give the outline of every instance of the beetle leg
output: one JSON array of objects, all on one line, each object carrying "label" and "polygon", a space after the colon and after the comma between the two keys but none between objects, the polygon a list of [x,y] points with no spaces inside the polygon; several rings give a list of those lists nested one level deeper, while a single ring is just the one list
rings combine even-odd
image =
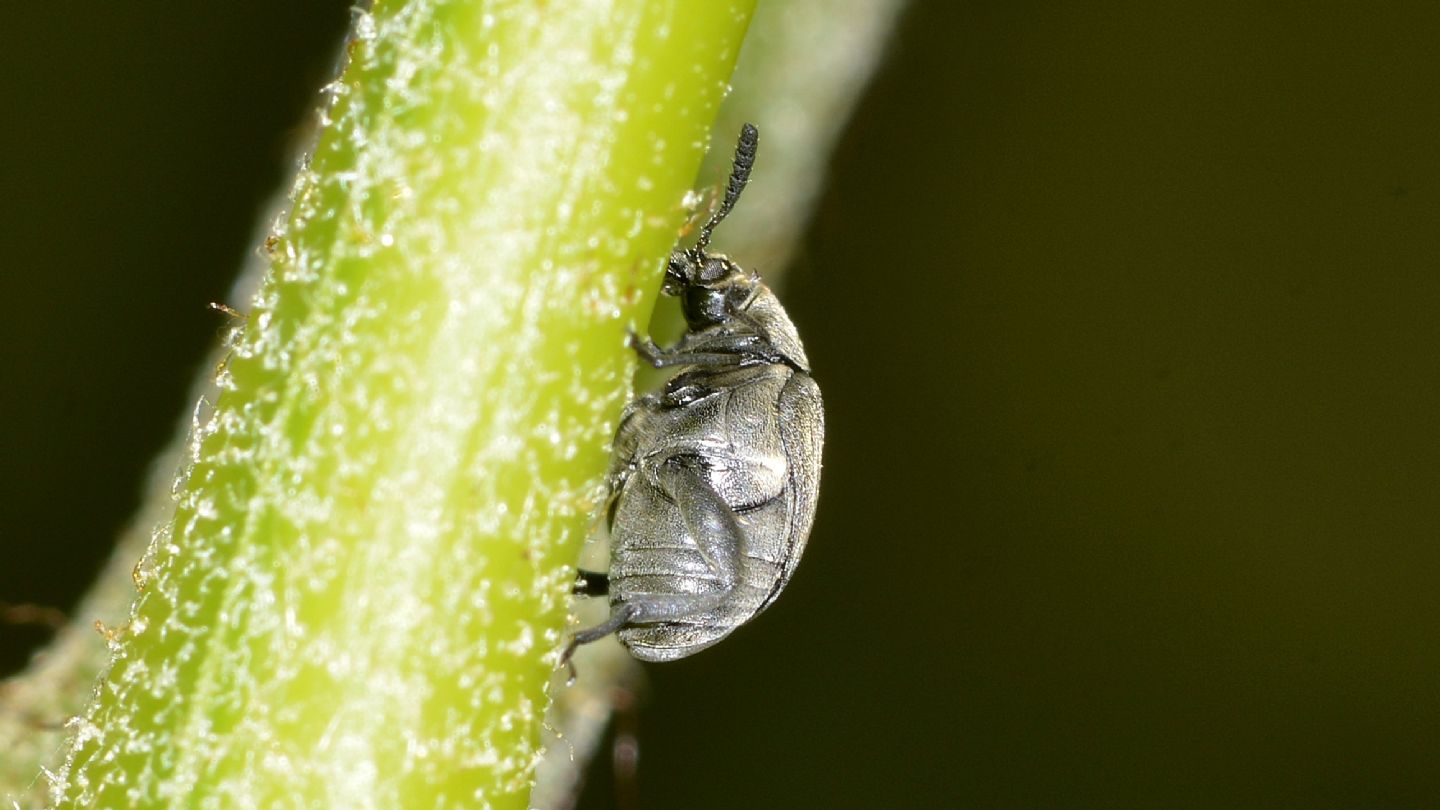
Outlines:
[{"label": "beetle leg", "polygon": [[640,358],[649,365],[657,369],[680,365],[739,365],[743,359],[741,355],[718,352],[688,352],[678,348],[669,350],[660,348],[651,338],[637,338],[632,341],[632,347]]},{"label": "beetle leg", "polygon": [[599,640],[615,632],[630,622],[634,614],[634,610],[628,605],[623,605],[612,611],[608,619],[601,624],[589,629],[577,631],[562,652],[559,663],[563,665],[568,664],[576,649],[581,645]]},{"label": "beetle leg", "polygon": [[638,594],[630,596],[625,604],[635,610],[628,623],[639,624],[690,619],[720,607],[733,595],[737,586],[745,536],[732,509],[706,480],[703,470],[695,466],[693,457],[677,455],[661,459],[654,469],[655,479],[665,493],[674,501],[701,556],[705,561],[718,587],[717,591],[699,594]]},{"label": "beetle leg", "polygon": [[609,578],[607,573],[578,569],[576,582],[572,591],[577,595],[590,596],[600,596],[607,595],[609,591]]},{"label": "beetle leg", "polygon": [[700,594],[632,594],[623,604],[615,605],[608,619],[594,628],[578,631],[562,655],[561,663],[567,662],[577,646],[595,641],[632,624],[644,624],[692,619],[720,607],[736,592],[744,543],[744,534],[733,510],[705,479],[702,469],[695,466],[693,456],[675,455],[658,460],[654,476],[662,488],[674,501],[698,550],[719,586],[717,591]]},{"label": "beetle leg", "polygon": [[700,351],[687,348],[684,341],[670,349],[660,348],[651,338],[639,336],[632,331],[629,335],[628,343],[643,361],[657,369],[681,365],[720,366],[740,365],[754,354],[743,351],[745,345],[754,341],[752,336],[739,337],[703,347]]},{"label": "beetle leg", "polygon": [[656,476],[663,489],[673,498],[692,538],[722,589],[728,593],[737,585],[745,535],[733,510],[707,480],[703,469],[695,466],[693,457],[677,456],[664,460]]}]

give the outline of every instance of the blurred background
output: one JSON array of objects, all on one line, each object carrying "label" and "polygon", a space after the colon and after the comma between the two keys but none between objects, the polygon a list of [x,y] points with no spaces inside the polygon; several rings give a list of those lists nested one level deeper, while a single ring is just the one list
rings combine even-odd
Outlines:
[{"label": "blurred background", "polygon": [[[713,652],[653,668],[638,723],[642,807],[1424,807],[1440,802],[1440,180],[1440,9],[1432,3],[1059,4],[931,1],[913,4],[835,157],[827,191],[782,292],[826,391],[829,437],[820,512],[806,561],[777,606]],[[252,252],[261,206],[289,181],[291,149],[330,74],[350,3],[255,0],[228,4],[5,3],[0,30],[0,601],[74,606],[136,506],[147,465],[191,408],[186,391],[226,320],[212,311]],[[0,626],[0,670],[14,672],[45,636],[43,628]],[[582,806],[609,807],[610,777],[603,761]]]}]

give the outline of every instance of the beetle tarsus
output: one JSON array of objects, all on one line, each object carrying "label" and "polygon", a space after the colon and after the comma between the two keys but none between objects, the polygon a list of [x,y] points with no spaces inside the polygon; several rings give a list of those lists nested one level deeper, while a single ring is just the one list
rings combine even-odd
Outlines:
[{"label": "beetle tarsus", "polygon": [[629,605],[622,605],[613,610],[608,620],[593,628],[577,631],[567,644],[560,658],[560,665],[569,665],[572,657],[579,646],[597,641],[616,632],[630,622],[635,612],[635,608]]},{"label": "beetle tarsus", "polygon": [[609,579],[607,573],[578,569],[577,578],[572,591],[577,595],[594,596],[603,596],[609,593]]}]

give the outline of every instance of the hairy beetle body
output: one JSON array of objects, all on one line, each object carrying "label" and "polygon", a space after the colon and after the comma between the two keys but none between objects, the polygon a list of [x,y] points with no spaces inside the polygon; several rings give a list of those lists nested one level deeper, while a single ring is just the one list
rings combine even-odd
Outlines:
[{"label": "hairy beetle body", "polygon": [[794,326],[773,293],[753,274],[721,255],[705,252],[711,230],[733,208],[753,163],[757,132],[745,125],[725,201],[703,230],[696,246],[671,254],[664,291],[680,298],[689,328],[677,344],[663,350],[647,340],[633,341],[641,358],[655,366],[680,368],[660,390],[637,399],[627,408],[617,431],[609,480],[610,569],[608,577],[611,617],[600,626],[577,633],[569,649],[615,632],[635,657],[650,661],[674,660],[714,644],[768,606],[791,579],[814,520],[824,431],[822,399]]}]

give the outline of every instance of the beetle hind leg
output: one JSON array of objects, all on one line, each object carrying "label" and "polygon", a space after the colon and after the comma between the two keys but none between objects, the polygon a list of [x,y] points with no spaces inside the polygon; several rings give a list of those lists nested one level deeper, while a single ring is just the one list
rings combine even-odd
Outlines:
[{"label": "beetle hind leg", "polygon": [[573,589],[574,595],[589,596],[603,596],[609,593],[609,578],[607,573],[579,569]]},{"label": "beetle hind leg", "polygon": [[650,471],[662,490],[673,500],[686,526],[686,530],[709,570],[709,582],[719,587],[706,593],[688,594],[626,594],[625,605],[634,609],[630,623],[641,624],[692,620],[725,605],[737,593],[740,564],[745,544],[745,535],[732,508],[711,485],[692,456],[676,455],[652,462]]},{"label": "beetle hind leg", "polygon": [[730,592],[738,582],[740,562],[745,544],[745,534],[733,509],[708,481],[704,470],[695,458],[687,456],[671,456],[660,462],[655,476],[665,493],[671,497],[679,510],[691,538],[723,590]]},{"label": "beetle hind leg", "polygon": [[[567,663],[578,646],[596,641],[629,626],[670,622],[691,622],[725,606],[738,592],[740,562],[745,544],[745,535],[732,508],[709,483],[703,470],[690,455],[673,455],[649,462],[647,471],[677,506],[686,525],[686,530],[709,569],[708,582],[719,585],[715,590],[699,594],[671,593],[654,594],[626,593],[621,602],[613,603],[610,616],[600,625],[576,632],[562,654],[561,663]],[[609,585],[608,575],[581,571],[577,583],[586,586],[586,595],[597,595],[590,589],[591,583]]]},{"label": "beetle hind leg", "polygon": [[629,605],[622,605],[613,610],[608,619],[595,627],[576,632],[561,654],[560,665],[568,664],[575,651],[579,646],[597,641],[617,631],[630,622],[635,610]]}]

